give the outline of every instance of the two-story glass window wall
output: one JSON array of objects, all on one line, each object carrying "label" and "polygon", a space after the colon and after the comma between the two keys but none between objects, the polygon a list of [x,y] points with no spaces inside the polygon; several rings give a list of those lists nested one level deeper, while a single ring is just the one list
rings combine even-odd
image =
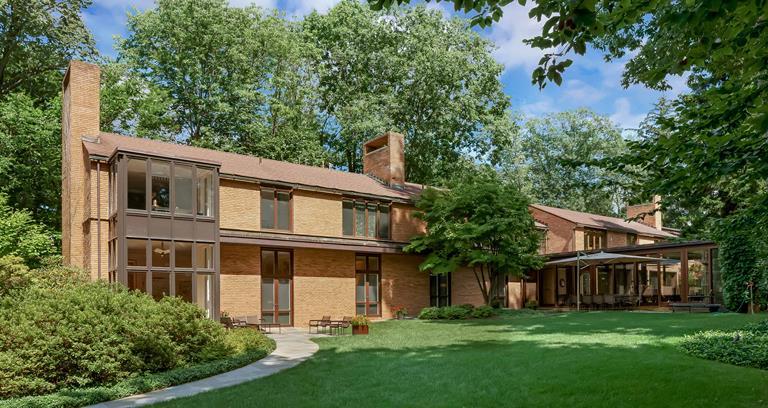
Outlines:
[{"label": "two-story glass window wall", "polygon": [[199,305],[210,318],[214,316],[216,308],[218,235],[217,216],[217,171],[213,166],[174,160],[118,154],[112,161],[112,173],[110,177],[110,237],[109,250],[110,279],[114,282],[122,282],[132,289],[148,293],[157,299],[167,296],[177,296]]}]

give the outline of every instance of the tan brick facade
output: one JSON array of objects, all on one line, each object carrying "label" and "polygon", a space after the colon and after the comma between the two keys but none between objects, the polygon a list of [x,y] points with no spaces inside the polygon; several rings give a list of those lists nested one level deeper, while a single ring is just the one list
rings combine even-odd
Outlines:
[{"label": "tan brick facade", "polygon": [[576,224],[554,215],[548,213],[537,208],[531,207],[530,210],[534,219],[546,225],[548,229],[547,234],[546,253],[551,253],[564,252],[576,250],[582,248],[576,248],[575,242],[583,242],[583,234],[580,240],[576,239],[574,243],[574,231]]},{"label": "tan brick facade", "polygon": [[260,262],[260,251],[258,246],[230,244],[221,244],[220,304],[220,310],[227,313],[231,316],[261,315],[261,285]]},{"label": "tan brick facade", "polygon": [[402,242],[407,242],[414,236],[425,233],[426,229],[425,223],[414,216],[415,206],[396,203],[391,206],[391,219],[392,225],[391,230],[392,240]]},{"label": "tan brick facade", "polygon": [[415,315],[423,308],[429,306],[429,274],[419,271],[418,266],[422,261],[421,257],[410,255],[390,255],[384,254],[382,258],[382,305],[383,317],[392,318],[392,306],[404,306],[410,314]]},{"label": "tan brick facade", "polygon": [[258,231],[260,228],[260,192],[258,184],[249,182],[221,179],[219,189],[220,197],[220,228],[250,231]]},{"label": "tan brick facade", "polygon": [[311,319],[319,319],[324,315],[329,315],[336,319],[340,319],[344,316],[355,316],[355,252],[314,249],[295,249],[294,254],[294,326],[306,326]]},{"label": "tan brick facade", "polygon": [[342,237],[342,201],[341,196],[332,194],[298,190],[294,192],[292,199],[293,213],[293,232],[299,234],[321,236]]}]

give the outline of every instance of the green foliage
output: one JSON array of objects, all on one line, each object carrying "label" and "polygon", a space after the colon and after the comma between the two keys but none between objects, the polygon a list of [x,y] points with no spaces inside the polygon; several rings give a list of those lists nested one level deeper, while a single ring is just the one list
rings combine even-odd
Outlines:
[{"label": "green foliage", "polygon": [[352,326],[368,326],[370,323],[369,319],[364,315],[357,315],[352,318],[351,323]]},{"label": "green foliage", "polygon": [[680,345],[686,353],[702,358],[737,365],[758,368],[768,370],[768,321],[746,325],[742,330],[733,331],[713,330],[699,332],[693,335],[686,335]]},{"label": "green foliage", "polygon": [[410,244],[404,249],[408,252],[423,254],[427,257],[420,265],[420,270],[436,274],[449,273],[462,266],[472,267],[480,289],[487,305],[493,300],[491,294],[497,292],[498,282],[506,275],[520,275],[529,268],[539,268],[542,264],[542,258],[537,254],[540,238],[528,209],[528,200],[514,185],[501,181],[495,171],[487,170],[467,174],[448,189],[427,188],[416,203],[418,217],[426,222],[427,234],[411,238]]},{"label": "green foliage", "polygon": [[13,256],[21,258],[27,266],[34,268],[42,265],[44,261],[58,253],[56,242],[58,237],[45,227],[35,222],[30,212],[26,210],[14,210],[7,205],[7,197],[0,193],[0,257]]},{"label": "green foliage", "polygon": [[318,77],[320,109],[324,117],[323,133],[332,152],[333,163],[355,172],[362,172],[362,143],[388,130],[399,131],[405,135],[408,152],[406,156],[406,180],[433,184],[470,166],[472,159],[494,161],[499,149],[505,147],[516,128],[508,116],[509,102],[499,79],[503,67],[492,58],[493,44],[482,37],[459,19],[445,19],[438,11],[418,7],[376,12],[354,0],[342,1],[325,15],[314,13],[306,17],[302,24],[304,34],[319,52],[313,54],[312,69]]},{"label": "green foliage", "polygon": [[[123,65],[112,68],[117,72],[104,84],[108,103],[102,121],[116,130],[130,130],[139,135],[161,138],[173,137],[193,145],[252,154],[273,159],[316,165],[325,163],[325,155],[319,135],[314,104],[315,97],[312,77],[306,68],[308,55],[314,52],[312,47],[303,42],[294,24],[276,15],[268,15],[256,7],[230,7],[225,0],[159,0],[155,8],[128,17],[128,37],[119,44],[119,62]],[[137,94],[137,87],[148,90]]]},{"label": "green foliage", "polygon": [[768,304],[768,272],[760,262],[768,255],[762,237],[765,237],[759,231],[760,226],[755,225],[753,219],[742,214],[738,214],[722,222],[717,233],[717,238],[719,243],[720,263],[725,304],[730,310],[739,311],[746,311],[751,301],[764,305]]},{"label": "green foliage", "polygon": [[464,305],[440,307],[433,307],[423,308],[418,315],[418,319],[425,320],[463,320],[472,318],[477,319],[482,319],[491,317],[495,314],[495,310],[491,307],[487,305],[483,305],[475,308],[473,305],[467,304],[462,304]]},{"label": "green foliage", "polygon": [[7,204],[12,207],[31,211],[35,219],[51,228],[60,228],[61,154],[60,99],[53,98],[43,103],[36,103],[32,97],[22,93],[13,93],[0,100],[0,194],[6,194]]},{"label": "green foliage", "polygon": [[0,259],[0,298],[4,297],[17,290],[25,288],[31,284],[32,278],[28,267],[24,264],[24,260],[22,258],[15,256],[2,256]]},{"label": "green foliage", "polygon": [[198,380],[241,367],[264,357],[273,351],[275,347],[275,342],[257,331],[247,329],[228,330],[224,338],[229,347],[237,353],[225,358],[170,370],[166,372],[143,374],[121,381],[114,385],[62,390],[56,393],[42,396],[31,396],[4,400],[0,400],[0,407],[5,408],[37,407],[74,408],[117,399],[137,394]]},{"label": "green foliage", "polygon": [[93,59],[97,54],[92,36],[85,24],[80,10],[91,5],[91,0],[5,0],[0,5],[0,36],[3,46],[0,50],[0,100],[14,92],[21,91],[31,95],[34,99],[44,101],[57,95],[60,90],[63,70],[71,59]]},{"label": "green foliage", "polygon": [[516,182],[539,204],[612,216],[623,216],[623,207],[631,200],[630,193],[621,187],[626,184],[625,176],[594,165],[593,161],[609,157],[614,157],[626,151],[626,145],[619,129],[609,119],[586,109],[578,109],[529,119],[525,122],[517,143],[505,153],[503,172],[510,179]]},{"label": "green foliage", "polygon": [[0,398],[49,393],[66,389],[111,385],[143,373],[160,372],[223,358],[236,354],[263,348],[266,340],[242,333],[228,339],[221,325],[205,317],[198,307],[179,298],[165,298],[157,303],[148,295],[100,282],[89,282],[83,274],[59,268],[48,268],[36,273],[26,288],[16,290],[0,300],[0,344],[5,345],[0,352],[0,363],[4,368],[0,376]]}]

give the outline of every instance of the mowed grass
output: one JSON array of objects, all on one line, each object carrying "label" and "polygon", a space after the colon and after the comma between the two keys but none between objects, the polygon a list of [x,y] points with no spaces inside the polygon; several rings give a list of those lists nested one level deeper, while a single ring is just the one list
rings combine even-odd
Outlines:
[{"label": "mowed grass", "polygon": [[628,312],[591,312],[587,313],[518,313],[487,320],[441,322],[415,321],[392,321],[372,324],[370,336],[351,336],[317,339],[321,349],[309,361],[275,375],[236,386],[170,402],[167,406],[269,406],[286,407],[309,406],[338,406],[435,407],[441,406],[608,407],[672,406],[701,407],[768,407],[768,371],[728,365],[687,356],[675,347],[682,335],[704,329],[737,328],[751,321],[766,317],[731,314],[668,314]]}]

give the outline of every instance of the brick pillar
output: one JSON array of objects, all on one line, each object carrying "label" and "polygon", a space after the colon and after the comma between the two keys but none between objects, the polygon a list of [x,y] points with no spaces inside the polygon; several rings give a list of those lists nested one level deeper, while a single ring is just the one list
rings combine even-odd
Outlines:
[{"label": "brick pillar", "polygon": [[65,264],[88,269],[90,265],[89,256],[89,232],[84,226],[90,212],[90,165],[88,157],[81,140],[83,136],[99,136],[100,94],[99,90],[100,72],[99,66],[78,61],[71,61],[63,82],[62,114],[62,253]]}]

